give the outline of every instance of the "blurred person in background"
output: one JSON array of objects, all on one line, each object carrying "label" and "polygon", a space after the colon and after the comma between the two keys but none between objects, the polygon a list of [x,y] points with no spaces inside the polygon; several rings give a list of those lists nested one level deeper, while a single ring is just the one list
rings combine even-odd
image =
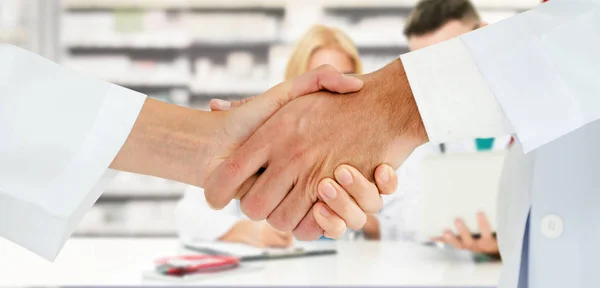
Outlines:
[{"label": "blurred person in background", "polygon": [[[292,245],[293,237],[291,232],[282,232],[275,229],[265,222],[255,222],[245,217],[240,209],[240,205],[238,200],[233,201],[222,210],[218,211],[211,209],[207,203],[202,188],[190,186],[180,201],[176,210],[177,228],[179,236],[185,241],[213,241],[217,240],[227,242],[242,243],[258,247],[288,247]],[[342,31],[334,28],[318,25],[308,31],[298,43],[290,57],[286,69],[285,80],[292,79],[318,67],[327,64],[345,74],[362,74],[362,67],[357,48],[351,39]],[[221,110],[228,109],[228,107],[218,107],[219,101],[213,101],[210,106],[214,110]]]},{"label": "blurred person in background", "polygon": [[[400,239],[411,240],[415,239],[418,224],[417,211],[419,195],[418,178],[419,166],[424,157],[434,154],[468,152],[488,150],[500,150],[507,149],[513,139],[509,136],[498,138],[478,139],[456,143],[448,143],[440,144],[428,143],[417,148],[401,166],[398,171],[399,190],[386,198],[384,208],[376,215],[370,216],[363,230],[367,239],[374,239],[393,240]],[[468,0],[424,0],[419,2],[408,18],[404,33],[407,38],[409,49],[412,51],[451,39],[487,25],[480,17],[472,3]],[[462,219],[455,219],[456,230],[460,235],[455,235],[451,229],[447,229],[444,234],[432,240],[446,243],[456,248],[469,250],[475,253],[493,256],[499,256],[499,250],[496,238],[484,213],[476,215],[479,225],[480,237],[475,238]]]}]

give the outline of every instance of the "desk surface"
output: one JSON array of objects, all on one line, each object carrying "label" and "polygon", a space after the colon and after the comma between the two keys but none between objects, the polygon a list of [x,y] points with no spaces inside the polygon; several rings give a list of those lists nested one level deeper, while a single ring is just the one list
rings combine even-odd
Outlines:
[{"label": "desk surface", "polygon": [[[323,241],[330,245],[337,245],[338,251],[337,255],[266,262],[261,269],[252,271],[208,278],[189,284],[196,285],[292,285],[299,286],[320,285],[376,285],[454,287],[489,287],[496,286],[502,265],[498,263],[474,264],[467,255],[401,242],[335,242]],[[162,257],[186,253],[175,239],[94,239],[76,238],[68,241],[64,249],[55,262],[50,263],[42,259],[4,239],[0,239],[0,286],[115,285],[168,284],[187,285],[188,283],[163,283],[144,279],[143,272],[151,269],[153,260]]]}]

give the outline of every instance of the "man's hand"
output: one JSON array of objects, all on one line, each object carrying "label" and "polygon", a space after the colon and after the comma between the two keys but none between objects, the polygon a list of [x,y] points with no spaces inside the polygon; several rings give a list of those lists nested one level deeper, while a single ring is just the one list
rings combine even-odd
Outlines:
[{"label": "man's hand", "polygon": [[450,229],[446,230],[443,235],[432,239],[433,241],[442,242],[451,245],[457,249],[462,249],[471,251],[477,253],[486,254],[492,256],[499,256],[499,249],[496,237],[492,230],[488,220],[484,213],[481,212],[477,214],[480,234],[479,237],[473,237],[473,235],[462,219],[457,219],[455,222],[455,228],[459,231],[459,235],[455,235]]},{"label": "man's hand", "polygon": [[[314,70],[293,79],[277,85],[245,104],[227,111],[210,112],[218,117],[210,142],[210,156],[204,166],[206,172],[198,174],[207,176],[232,154],[272,115],[287,103],[298,97],[325,89],[341,93],[347,93],[360,90],[363,85],[361,80],[342,74],[330,66],[322,66]],[[208,199],[215,196],[210,193],[206,193]],[[203,185],[205,179],[200,179]]]},{"label": "man's hand", "polygon": [[[370,182],[354,168],[346,165],[339,166],[335,181],[329,178],[321,180],[320,187],[323,187],[321,198],[326,202],[318,202],[313,207],[313,213],[307,214],[303,233],[305,238],[317,238],[323,235],[329,238],[336,239],[343,235],[347,227],[357,230],[361,228],[368,217],[361,207],[370,207],[377,210],[381,209],[382,201],[380,194],[391,194],[396,190],[398,182],[395,172],[389,165],[383,164],[376,169],[375,174],[376,185]],[[249,98],[239,101],[232,102],[215,99],[211,100],[210,105],[211,111],[225,111],[253,100]],[[248,191],[239,191],[239,195]]]},{"label": "man's hand", "polygon": [[[361,77],[366,84],[361,91],[341,97],[330,93],[322,92],[295,99],[278,111],[241,147],[208,177],[205,187],[208,202],[215,207],[223,207],[240,191],[248,190],[240,201],[244,213],[254,220],[268,219],[269,223],[279,230],[286,231],[295,230],[295,235],[300,239],[314,239],[314,235],[310,233],[310,217],[304,217],[314,204],[326,194],[325,187],[317,185],[321,179],[337,177],[334,171],[340,164],[347,164],[357,168],[359,173],[368,176],[370,181],[378,164],[387,163],[397,168],[414,149],[426,141],[425,131],[401,63],[397,60],[379,71]],[[250,186],[247,181],[263,168],[264,172]],[[377,212],[380,207],[360,207],[367,213]]]}]

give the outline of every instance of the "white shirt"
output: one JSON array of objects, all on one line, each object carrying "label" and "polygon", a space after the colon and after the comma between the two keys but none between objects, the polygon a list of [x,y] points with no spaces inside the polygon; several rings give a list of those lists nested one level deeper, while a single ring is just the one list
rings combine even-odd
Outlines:
[{"label": "white shirt", "polygon": [[183,198],[179,202],[175,212],[176,214],[177,229],[179,237],[186,243],[192,243],[198,241],[213,241],[218,239],[226,233],[239,221],[247,218],[242,213],[239,207],[239,200],[234,200],[221,210],[214,210],[207,204],[203,189],[191,186],[186,191]]}]

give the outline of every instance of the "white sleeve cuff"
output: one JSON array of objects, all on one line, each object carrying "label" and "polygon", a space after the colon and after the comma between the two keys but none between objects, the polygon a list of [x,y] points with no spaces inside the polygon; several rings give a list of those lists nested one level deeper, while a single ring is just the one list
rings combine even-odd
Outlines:
[{"label": "white sleeve cuff", "polygon": [[41,256],[50,261],[54,260],[74,230],[85,214],[94,204],[115,175],[115,171],[108,168],[127,138],[137,118],[145,99],[144,95],[116,86],[111,86],[109,90],[93,128],[80,148],[79,152],[65,168],[62,172],[59,172],[44,191],[45,197],[37,199],[31,202],[2,191],[0,191],[0,221],[0,235]]},{"label": "white sleeve cuff", "polygon": [[0,236],[5,238],[49,260],[54,260],[81,219],[96,201],[114,173],[108,168],[127,138],[145,101],[145,95],[69,71],[52,62],[25,50],[8,45],[0,45],[0,100],[0,133],[3,139],[0,148]]},{"label": "white sleeve cuff", "polygon": [[484,138],[502,136],[512,133],[513,129],[505,117],[499,104],[480,73],[476,64],[469,55],[468,50],[459,38],[457,38],[402,55],[401,58],[414,96],[430,141],[437,143],[455,141],[479,137]]}]

